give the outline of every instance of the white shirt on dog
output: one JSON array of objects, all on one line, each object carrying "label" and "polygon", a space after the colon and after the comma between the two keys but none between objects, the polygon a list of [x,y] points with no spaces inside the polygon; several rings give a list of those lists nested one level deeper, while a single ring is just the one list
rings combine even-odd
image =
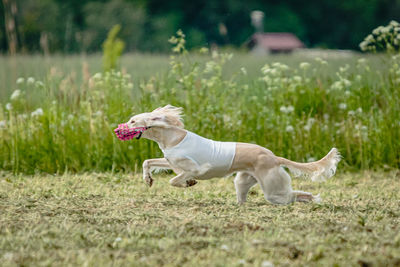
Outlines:
[{"label": "white shirt on dog", "polygon": [[196,164],[199,168],[206,168],[197,179],[208,179],[214,177],[218,177],[225,176],[231,167],[236,151],[236,142],[223,142],[211,140],[200,136],[187,130],[187,133],[180,143],[170,148],[162,149],[164,156],[167,160],[179,158],[185,158],[190,160]]}]

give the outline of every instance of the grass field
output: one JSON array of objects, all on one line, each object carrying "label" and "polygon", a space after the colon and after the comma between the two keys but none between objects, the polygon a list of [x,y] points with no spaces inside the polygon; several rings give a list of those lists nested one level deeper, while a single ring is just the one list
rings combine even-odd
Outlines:
[{"label": "grass field", "polygon": [[[182,52],[174,55],[131,54],[122,56],[120,69],[113,71],[102,72],[101,55],[35,56],[0,57],[0,266],[11,266],[274,266],[400,266],[400,171],[400,55],[364,55],[353,53],[334,52],[320,57],[313,54],[273,55],[262,57],[241,53],[192,52],[183,50],[183,38],[177,37],[174,50]],[[157,174],[152,189],[146,186],[139,175],[143,159],[162,156],[157,144],[147,140],[120,142],[112,131],[120,122],[126,122],[131,115],[152,110],[167,103],[184,108],[186,129],[216,140],[256,143],[269,149],[277,155],[303,162],[319,159],[336,146],[343,156],[336,176],[325,183],[315,183],[305,180],[294,179],[294,189],[320,194],[324,202],[276,206],[265,201],[259,187],[253,188],[245,205],[237,206],[232,178],[204,181],[191,188],[182,189],[169,186],[170,174]]]},{"label": "grass field", "polygon": [[321,194],[324,202],[308,204],[297,203],[286,206],[271,205],[264,200],[260,189],[256,187],[250,192],[248,204],[237,206],[232,178],[203,181],[191,188],[185,189],[174,188],[168,185],[169,175],[161,174],[155,176],[155,184],[149,189],[137,175],[102,173],[55,176],[51,175],[17,176],[4,172],[0,173],[0,261],[2,266],[191,266],[283,266],[400,266],[400,196],[399,187],[400,171],[378,173],[364,172],[357,174],[340,174],[325,183],[314,183],[304,180],[294,179],[294,188]]},{"label": "grass field", "polygon": [[348,170],[394,168],[400,168],[400,104],[400,57],[389,55],[364,55],[352,54],[345,57],[329,57],[325,58],[303,55],[282,55],[266,57],[257,57],[247,54],[210,53],[205,55],[185,53],[171,57],[160,55],[135,54],[123,56],[121,60],[121,71],[101,72],[101,55],[60,57],[21,56],[14,58],[0,56],[0,168],[15,173],[32,174],[36,172],[54,173],[98,171],[140,171],[142,161],[147,158],[162,156],[157,144],[143,140],[136,142],[118,142],[112,130],[120,123],[125,122],[134,114],[150,111],[160,106],[168,104],[184,107],[186,128],[206,137],[223,141],[237,141],[255,143],[268,148],[278,155],[298,161],[311,161],[322,157],[333,147],[337,147],[344,157],[342,168]]}]

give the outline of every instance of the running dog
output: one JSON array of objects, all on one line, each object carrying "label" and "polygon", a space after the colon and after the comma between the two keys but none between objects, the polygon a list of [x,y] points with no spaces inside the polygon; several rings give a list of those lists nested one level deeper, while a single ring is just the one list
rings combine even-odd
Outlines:
[{"label": "running dog", "polygon": [[302,202],[319,201],[319,195],[315,196],[308,192],[293,190],[291,186],[291,178],[283,167],[287,167],[294,176],[306,175],[314,181],[323,181],[333,176],[341,157],[337,149],[333,147],[327,155],[318,161],[306,163],[299,163],[274,155],[270,150],[255,144],[232,142],[224,142],[214,141],[200,136],[185,129],[182,120],[182,108],[167,105],[156,109],[152,112],[135,115],[123,126],[127,129],[134,129],[134,135],[138,140],[142,137],[157,142],[164,155],[164,158],[148,159],[143,162],[143,179],[150,187],[153,183],[151,172],[155,168],[172,169],[177,175],[169,181],[172,186],[181,187],[189,187],[195,185],[198,180],[205,180],[217,177],[223,177],[236,172],[234,181],[238,203],[241,204],[245,202],[250,188],[258,183],[263,191],[265,199],[275,204],[287,204],[296,201]]}]

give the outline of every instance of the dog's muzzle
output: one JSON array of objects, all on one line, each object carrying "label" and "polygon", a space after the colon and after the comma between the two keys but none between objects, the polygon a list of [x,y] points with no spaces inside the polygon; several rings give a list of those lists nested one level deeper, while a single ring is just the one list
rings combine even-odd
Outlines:
[{"label": "dog's muzzle", "polygon": [[123,124],[119,124],[118,126],[114,131],[118,138],[122,141],[126,141],[135,138],[138,140],[140,139],[144,131],[152,127],[139,127],[129,128],[129,126],[125,123]]}]

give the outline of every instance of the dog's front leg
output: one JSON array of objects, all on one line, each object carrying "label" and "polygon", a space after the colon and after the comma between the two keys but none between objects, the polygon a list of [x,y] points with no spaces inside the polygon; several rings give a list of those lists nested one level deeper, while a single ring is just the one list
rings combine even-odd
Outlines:
[{"label": "dog's front leg", "polygon": [[152,168],[156,168],[171,169],[170,165],[166,159],[164,158],[159,158],[155,159],[149,159],[144,161],[143,164],[143,180],[151,187],[153,183],[153,180],[151,176],[151,172]]},{"label": "dog's front leg", "polygon": [[179,187],[189,187],[194,185],[198,183],[196,182],[198,181],[194,180],[193,174],[191,173],[184,172],[176,176],[169,181],[169,182],[172,186]]}]

